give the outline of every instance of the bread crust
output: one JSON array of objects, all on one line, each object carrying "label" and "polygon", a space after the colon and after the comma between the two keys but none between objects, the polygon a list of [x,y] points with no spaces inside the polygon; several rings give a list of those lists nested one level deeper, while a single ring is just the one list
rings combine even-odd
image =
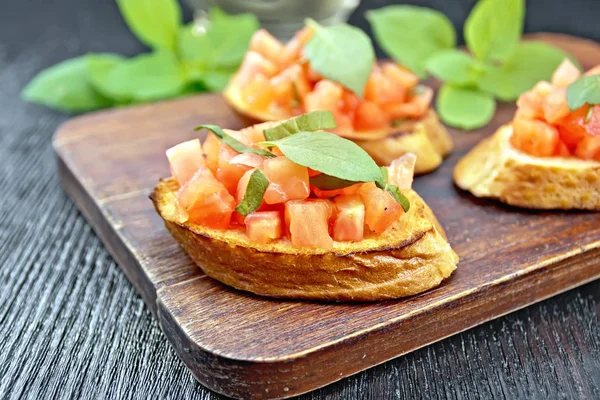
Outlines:
[{"label": "bread crust", "polygon": [[454,170],[454,181],[461,189],[470,191],[474,196],[494,198],[511,205],[534,209],[569,209],[600,210],[600,163],[596,161],[559,157],[534,157],[516,149],[509,143],[512,132],[512,126],[508,124],[503,126],[492,136],[482,141],[458,162]]},{"label": "bread crust", "polygon": [[343,242],[334,242],[334,249],[294,248],[289,240],[280,240],[271,244],[259,244],[251,242],[241,229],[216,230],[202,226],[179,221],[176,200],[177,183],[171,178],[160,182],[151,195],[154,206],[165,222],[165,226],[197,265],[209,276],[235,288],[266,296],[285,298],[341,301],[371,301],[389,299],[413,295],[437,286],[454,271],[459,258],[449,245],[441,227],[424,201],[413,190],[407,193],[412,207],[404,217],[379,236],[366,238],[359,243]]},{"label": "bread crust", "polygon": [[[453,142],[445,126],[441,124],[435,112],[431,108],[424,117],[418,120],[408,120],[398,125],[381,129],[348,133],[342,136],[352,140],[364,149],[379,165],[386,166],[390,165],[392,161],[406,153],[411,152],[418,156],[415,167],[415,174],[422,174],[431,172],[441,165],[442,161],[453,150]],[[240,116],[246,125],[253,125],[259,122],[284,120],[291,116],[253,110],[244,103],[238,89],[230,84],[223,93],[225,100],[236,113]]]}]

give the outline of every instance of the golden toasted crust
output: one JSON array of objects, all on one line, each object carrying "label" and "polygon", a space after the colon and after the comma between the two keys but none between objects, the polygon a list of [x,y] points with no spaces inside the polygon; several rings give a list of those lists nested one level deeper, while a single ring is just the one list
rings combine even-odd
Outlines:
[{"label": "golden toasted crust", "polygon": [[209,276],[235,288],[267,296],[279,297],[344,301],[372,301],[414,295],[439,285],[443,279],[448,277],[456,267],[458,257],[447,242],[438,222],[422,199],[413,191],[406,193],[411,202],[411,208],[405,216],[380,236],[367,238],[359,243],[335,242],[333,249],[294,248],[289,240],[280,240],[271,244],[258,244],[251,242],[242,230],[217,230],[194,224],[179,222],[176,201],[177,183],[171,178],[160,182],[150,197],[157,211],[165,221],[166,227],[198,266]]},{"label": "golden toasted crust", "polygon": [[596,210],[600,209],[600,163],[576,158],[550,157],[533,157],[516,149],[509,143],[512,132],[512,125],[504,125],[492,136],[484,140],[459,161],[454,171],[454,178],[456,185],[478,197],[492,197],[511,205],[535,209],[579,209]]},{"label": "golden toasted crust", "polygon": [[[380,165],[385,166],[390,165],[393,160],[408,152],[418,155],[415,167],[415,173],[420,174],[434,171],[442,162],[444,157],[450,153],[453,147],[452,139],[446,129],[440,122],[435,111],[431,110],[421,120],[407,121],[397,126],[368,131],[348,132],[342,136],[354,141],[370,154],[373,159]],[[277,121],[288,118],[291,116],[278,114],[271,111],[256,111],[248,107],[235,85],[230,84],[223,93],[225,100],[248,125],[252,125],[258,122],[269,121]]]}]

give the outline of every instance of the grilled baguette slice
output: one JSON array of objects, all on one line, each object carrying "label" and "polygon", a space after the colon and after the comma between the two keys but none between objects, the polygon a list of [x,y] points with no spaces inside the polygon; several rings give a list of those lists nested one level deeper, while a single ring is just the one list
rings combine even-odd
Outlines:
[{"label": "grilled baguette slice", "polygon": [[457,186],[470,192],[477,197],[490,197],[515,206],[536,209],[575,209],[600,210],[600,162],[574,158],[552,157],[535,157],[515,149],[509,141],[513,131],[511,124],[503,125],[493,136],[482,141],[464,157],[459,161],[454,171],[454,180]]},{"label": "grilled baguette slice", "polygon": [[409,212],[381,235],[367,238],[357,243],[335,242],[333,249],[294,248],[288,240],[280,240],[271,244],[258,244],[250,241],[242,230],[217,230],[198,225],[180,221],[176,200],[177,182],[171,178],[160,182],[151,195],[155,208],[163,219],[167,228],[191,258],[207,275],[232,287],[262,295],[283,298],[308,299],[343,301],[373,301],[413,295],[437,286],[454,271],[459,258],[447,242],[444,232],[430,209],[414,191],[407,192],[411,205]]},{"label": "grilled baguette slice", "polygon": [[[353,132],[341,135],[355,142],[365,150],[379,165],[388,166],[394,160],[406,153],[411,152],[418,156],[415,168],[415,174],[423,174],[435,170],[442,162],[444,157],[450,153],[453,147],[452,139],[444,126],[440,122],[435,111],[430,110],[423,118],[418,120],[409,120],[396,126],[376,130]],[[238,87],[230,84],[223,93],[224,99],[243,121],[247,126],[266,121],[278,121],[288,119],[290,115],[279,115],[268,112],[262,112],[251,109],[243,100]]]}]

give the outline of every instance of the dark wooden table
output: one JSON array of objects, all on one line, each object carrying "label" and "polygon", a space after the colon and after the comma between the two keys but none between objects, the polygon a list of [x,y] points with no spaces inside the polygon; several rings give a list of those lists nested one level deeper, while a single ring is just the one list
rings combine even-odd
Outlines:
[{"label": "dark wooden table", "polygon": [[[198,385],[170,347],[142,301],[57,182],[50,138],[54,130],[68,116],[19,101],[19,91],[36,72],[62,59],[92,51],[110,51],[131,55],[143,50],[123,24],[112,1],[40,0],[3,0],[0,15],[0,239],[0,398],[133,398],[206,399],[221,398]],[[475,328],[307,395],[306,399],[469,398],[600,398],[600,282],[595,282]],[[530,0],[531,15],[526,26],[532,30],[562,31],[600,39],[600,29],[593,16],[600,14],[600,3],[594,0],[544,2]],[[473,1],[441,0],[412,3],[438,5],[460,24]],[[381,6],[387,1],[365,1],[363,7]],[[364,20],[356,13],[352,21],[362,26]]]}]

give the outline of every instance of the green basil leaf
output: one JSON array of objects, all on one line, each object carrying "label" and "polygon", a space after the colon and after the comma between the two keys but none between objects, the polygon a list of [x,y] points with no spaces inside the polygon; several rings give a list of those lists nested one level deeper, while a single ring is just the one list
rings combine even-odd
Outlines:
[{"label": "green basil leaf", "polygon": [[104,92],[104,88],[103,84],[112,70],[127,60],[123,57],[115,54],[87,54],[87,73],[89,81],[94,87],[94,88],[107,97],[111,97],[110,93]]},{"label": "green basil leaf", "polygon": [[265,129],[264,132],[265,138],[269,141],[277,140],[302,131],[314,131],[337,128],[333,114],[329,111],[314,111],[290,119],[272,128]]},{"label": "green basil leaf", "polygon": [[182,20],[181,9],[177,0],[116,0],[121,13],[130,30],[137,36],[140,41],[149,46],[156,49],[166,49],[175,51],[177,46],[177,33]]},{"label": "green basil leaf", "polygon": [[432,56],[441,50],[454,48],[456,44],[456,35],[454,27],[450,20],[442,13],[428,8],[415,6],[395,5],[366,12],[367,18],[371,26],[377,43],[388,55],[398,62],[405,65],[422,78],[426,76],[425,63]]},{"label": "green basil leaf", "polygon": [[349,181],[325,174],[320,174],[309,178],[310,184],[322,190],[333,190],[342,189],[356,184],[356,181]]},{"label": "green basil leaf", "polygon": [[410,203],[408,199],[402,194],[397,186],[391,185],[386,185],[384,189],[385,191],[389,192],[400,205],[401,205],[405,212],[408,212],[410,208]]},{"label": "green basil leaf", "polygon": [[487,124],[492,118],[494,114],[496,104],[494,99],[490,94],[474,89],[457,87],[450,84],[445,84],[441,88],[437,98],[437,109],[442,120],[447,124],[451,126],[463,129],[470,130],[479,128]]},{"label": "green basil leaf", "polygon": [[206,36],[210,44],[211,49],[209,59],[208,66],[215,68],[237,68],[241,62],[248,48],[253,33],[260,28],[260,24],[254,15],[249,13],[233,15],[229,15],[217,8],[212,8],[209,15],[211,23],[206,32]]},{"label": "green basil leaf", "polygon": [[573,111],[585,105],[586,103],[592,105],[600,104],[600,75],[583,76],[569,86],[567,92],[567,99],[570,110]]},{"label": "green basil leaf", "polygon": [[235,72],[235,70],[224,70],[220,71],[214,70],[207,70],[201,72],[201,76],[200,80],[210,91],[215,92],[221,92],[226,88],[229,81],[232,76]]},{"label": "green basil leaf", "polygon": [[147,54],[143,54],[122,62],[106,74],[105,79],[100,79],[96,84],[99,90],[115,99],[129,99],[137,101],[152,101],[177,96],[186,86],[186,73],[174,54],[166,51],[158,51]]},{"label": "green basil leaf", "polygon": [[351,141],[328,132],[300,132],[276,141],[264,143],[268,145],[277,146],[282,153],[293,162],[334,177],[350,181],[359,182],[381,181],[382,177],[380,169],[370,156],[361,148]]},{"label": "green basil leaf", "polygon": [[464,25],[464,36],[468,48],[478,59],[486,61],[504,61],[509,57],[519,43],[522,34],[525,14],[525,0],[480,0],[473,8]]},{"label": "green basil leaf", "polygon": [[178,32],[177,45],[178,53],[184,61],[200,64],[202,67],[209,61],[212,49],[209,38],[206,33],[195,28],[195,23],[193,22],[179,28]]},{"label": "green basil leaf", "polygon": [[24,100],[68,112],[82,112],[107,107],[113,105],[111,101],[94,89],[88,78],[87,71],[88,56],[82,56],[64,61],[44,70],[32,79],[22,92],[22,96]]},{"label": "green basil leaf", "polygon": [[382,176],[382,181],[380,182],[384,184],[384,186],[387,185],[387,184],[389,180],[389,171],[387,167],[380,167],[381,172]]},{"label": "green basil leaf", "polygon": [[365,85],[371,72],[375,58],[375,53],[370,38],[360,29],[344,24],[336,25],[329,27],[324,27],[309,19],[306,24],[315,29],[315,34],[304,49],[304,54],[314,69],[324,77],[337,82],[362,97]]},{"label": "green basil leaf", "polygon": [[251,175],[243,199],[236,208],[237,212],[244,216],[257,210],[261,206],[265,192],[269,184],[268,180],[261,171],[257,169]]},{"label": "green basil leaf", "polygon": [[556,67],[567,57],[571,59],[575,65],[579,66],[576,60],[572,59],[569,54],[556,47],[546,43],[534,41],[526,41],[519,44],[510,57],[502,67],[487,65],[483,74],[478,80],[479,88],[492,94],[504,101],[514,101],[523,93],[531,88],[538,82],[542,80],[549,81]]},{"label": "green basil leaf", "polygon": [[219,127],[215,125],[206,124],[204,125],[197,126],[194,130],[206,129],[212,132],[218,138],[224,143],[230,146],[234,150],[240,153],[255,153],[263,156],[270,157],[275,157],[275,155],[265,150],[252,148],[247,146],[243,143],[232,137],[226,133]]},{"label": "green basil leaf", "polygon": [[475,60],[468,54],[462,51],[455,49],[449,49],[440,51],[429,59],[425,65],[427,71],[437,78],[443,81],[460,85],[472,84],[476,79],[477,75],[474,70]]}]

